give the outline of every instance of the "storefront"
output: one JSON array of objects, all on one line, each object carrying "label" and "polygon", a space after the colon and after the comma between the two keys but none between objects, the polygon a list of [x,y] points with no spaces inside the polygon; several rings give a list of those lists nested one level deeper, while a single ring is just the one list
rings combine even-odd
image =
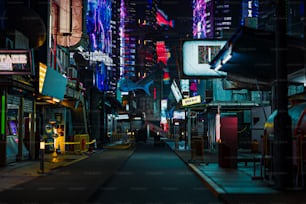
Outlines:
[{"label": "storefront", "polygon": [[[63,153],[66,151],[71,151],[80,150],[80,144],[77,144],[76,140],[80,139],[80,135],[88,143],[90,138],[89,137],[87,123],[87,114],[84,95],[85,90],[80,83],[67,77],[65,77],[53,69],[41,63],[40,64],[40,94],[37,98],[37,109],[39,125],[41,127],[39,131],[40,137],[47,143],[45,148],[47,152],[58,152]],[[70,72],[76,72],[71,67]]]},{"label": "storefront", "polygon": [[9,80],[7,85],[2,87],[1,98],[1,148],[1,164],[4,165],[14,162],[22,160],[30,159],[35,157],[35,149],[36,143],[34,125],[35,127],[35,100],[33,96],[32,97],[34,89],[29,87],[27,88],[25,87],[21,88],[17,81],[13,82]]},{"label": "storefront", "polygon": [[30,77],[34,72],[34,66],[32,62],[32,50],[1,50],[0,53],[1,60],[0,65],[1,108],[1,127],[0,150],[0,165],[6,165],[6,164],[35,157],[35,132],[34,128],[35,124],[35,89]]},{"label": "storefront", "polygon": [[6,134],[7,140],[6,138],[7,144],[6,149],[7,163],[15,162],[19,160],[25,160],[35,155],[30,155],[30,152],[34,154],[35,148],[35,139],[32,134],[34,133],[32,128],[34,124],[33,122],[34,114],[34,100],[20,96],[11,94],[7,94],[7,123]]}]

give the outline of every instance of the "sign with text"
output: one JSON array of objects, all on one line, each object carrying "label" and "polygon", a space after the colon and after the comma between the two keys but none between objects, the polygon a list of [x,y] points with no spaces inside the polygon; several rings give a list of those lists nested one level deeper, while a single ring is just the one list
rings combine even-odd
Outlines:
[{"label": "sign with text", "polygon": [[182,78],[194,78],[198,79],[200,77],[207,78],[211,78],[222,77],[226,76],[226,73],[218,71],[211,69],[210,64],[211,60],[213,60],[226,43],[226,41],[220,40],[188,40],[183,43],[182,53],[183,61],[182,73]]},{"label": "sign with text", "polygon": [[89,51],[83,52],[77,52],[82,55],[85,60],[100,62],[102,62],[107,66],[111,66],[115,65],[113,64],[113,60],[110,56],[109,57],[107,53],[104,53],[100,51],[95,50],[94,52],[87,52]]},{"label": "sign with text", "polygon": [[0,74],[5,75],[23,75],[34,74],[34,69],[33,65],[32,58],[31,50],[0,50]]},{"label": "sign with text", "polygon": [[201,103],[201,96],[196,96],[194,97],[186,98],[182,100],[182,105],[185,106],[196,104]]}]

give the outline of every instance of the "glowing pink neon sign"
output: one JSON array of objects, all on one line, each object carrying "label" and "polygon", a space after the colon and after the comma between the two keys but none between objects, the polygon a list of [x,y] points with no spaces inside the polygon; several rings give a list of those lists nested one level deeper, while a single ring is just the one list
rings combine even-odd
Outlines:
[{"label": "glowing pink neon sign", "polygon": [[172,20],[168,20],[168,17],[162,10],[158,9],[156,14],[156,18],[157,24],[161,26],[165,26],[174,27],[174,21]]}]

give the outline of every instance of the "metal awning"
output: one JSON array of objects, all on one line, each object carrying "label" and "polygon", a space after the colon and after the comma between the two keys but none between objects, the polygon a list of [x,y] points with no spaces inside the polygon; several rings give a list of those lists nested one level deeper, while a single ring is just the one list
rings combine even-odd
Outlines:
[{"label": "metal awning", "polygon": [[[276,68],[275,61],[276,63],[275,54],[275,33],[271,32],[254,29],[242,26],[237,31],[228,41],[215,58],[210,63],[212,69],[216,69],[222,71],[227,72],[227,79],[236,82],[240,88],[255,88],[259,86],[262,88],[271,88],[272,83],[275,79]],[[287,36],[287,60],[288,74],[293,73],[304,67],[304,40]]]}]

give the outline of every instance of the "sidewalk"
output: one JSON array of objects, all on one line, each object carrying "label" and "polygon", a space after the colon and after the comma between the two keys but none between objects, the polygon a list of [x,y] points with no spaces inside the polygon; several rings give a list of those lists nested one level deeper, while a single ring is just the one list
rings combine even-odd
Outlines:
[{"label": "sidewalk", "polygon": [[44,159],[43,166],[40,160],[29,160],[21,161],[13,163],[10,163],[6,166],[0,168],[0,191],[12,188],[20,184],[24,183],[33,179],[40,176],[45,176],[52,171],[58,168],[70,165],[76,162],[78,162],[89,157],[91,154],[95,154],[95,151],[104,151],[108,149],[127,149],[131,148],[131,144],[120,144],[115,143],[113,144],[108,144],[104,146],[102,150],[96,150],[92,152],[68,152],[61,154],[57,154],[49,153],[44,155]]},{"label": "sidewalk", "polygon": [[[45,176],[53,170],[57,168],[72,164],[81,160],[88,158],[89,154],[85,153],[67,153],[63,154],[56,154],[58,155],[50,154],[45,154],[44,157],[43,168],[42,168],[41,164],[42,164],[40,160],[31,161],[33,160],[20,161],[15,163],[11,163],[6,166],[0,168],[0,176],[1,174],[0,181],[1,185],[0,186],[0,191],[11,188],[40,176]],[[43,173],[42,170],[43,169]]]},{"label": "sidewalk", "polygon": [[176,150],[174,147],[174,142],[170,140],[165,140],[169,148],[170,148],[193,170],[207,187],[219,198],[226,203],[231,204],[263,204],[261,203],[268,204],[290,204],[288,203],[302,204],[306,204],[306,190],[295,190],[279,191],[275,189],[265,181],[258,179],[260,176],[260,165],[255,163],[255,176],[254,173],[254,162],[248,162],[247,165],[243,162],[238,162],[237,169],[219,167],[218,160],[218,153],[216,152],[204,151],[204,161],[195,161],[191,160],[191,150]]}]

